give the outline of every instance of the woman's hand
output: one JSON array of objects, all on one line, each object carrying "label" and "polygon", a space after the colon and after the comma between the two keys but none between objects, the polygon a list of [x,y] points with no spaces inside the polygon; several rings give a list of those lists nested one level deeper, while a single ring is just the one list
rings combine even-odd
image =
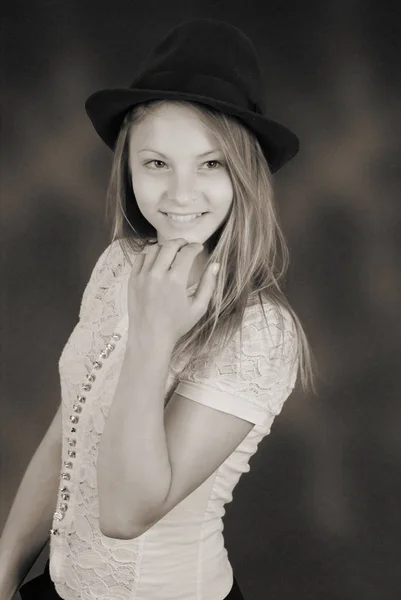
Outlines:
[{"label": "woman's hand", "polygon": [[188,332],[200,319],[206,313],[216,282],[216,276],[212,273],[213,264],[209,265],[201,277],[197,290],[193,297],[189,298],[186,291],[189,274],[196,256],[203,248],[202,244],[194,243],[189,243],[183,238],[169,240],[162,245],[157,244],[150,246],[141,266],[132,268],[128,284],[128,302],[129,328],[133,335],[138,341],[145,340],[149,337],[166,341],[174,346],[181,336]]}]

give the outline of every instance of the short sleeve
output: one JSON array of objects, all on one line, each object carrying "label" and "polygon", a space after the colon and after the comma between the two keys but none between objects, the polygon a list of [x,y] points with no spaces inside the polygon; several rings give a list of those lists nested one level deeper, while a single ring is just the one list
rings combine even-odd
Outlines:
[{"label": "short sleeve", "polygon": [[297,334],[294,321],[288,310],[264,303],[264,313],[260,304],[246,309],[241,327],[242,333],[242,346],[240,342],[240,329],[236,332],[233,338],[217,358],[205,359],[199,362],[185,374],[185,379],[180,379],[175,392],[207,406],[232,414],[263,427],[268,426],[281,411],[282,407],[295,385],[298,367],[297,346]]},{"label": "short sleeve", "polygon": [[104,271],[109,268],[110,260],[116,249],[116,244],[119,244],[118,239],[109,244],[97,259],[83,293],[80,306],[79,317],[80,321],[84,319],[88,313],[91,301],[98,289],[102,280]]}]

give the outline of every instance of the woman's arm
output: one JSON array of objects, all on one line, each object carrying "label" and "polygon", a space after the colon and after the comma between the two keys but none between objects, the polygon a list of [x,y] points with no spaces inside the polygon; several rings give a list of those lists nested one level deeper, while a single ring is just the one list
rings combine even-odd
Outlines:
[{"label": "woman's arm", "polygon": [[128,338],[126,350],[118,385],[109,411],[100,443],[97,470],[99,501],[100,529],[105,536],[116,538],[129,538],[153,517],[155,511],[160,507],[168,493],[171,482],[171,469],[164,425],[164,405],[165,387],[173,346],[168,340],[162,341],[161,336],[156,340],[151,337],[140,347]]},{"label": "woman's arm", "polygon": [[62,441],[61,418],[61,404],[58,410],[29,464],[22,479],[0,539],[0,600],[10,600],[24,580],[49,538],[49,533],[57,500],[57,496],[61,466]]}]

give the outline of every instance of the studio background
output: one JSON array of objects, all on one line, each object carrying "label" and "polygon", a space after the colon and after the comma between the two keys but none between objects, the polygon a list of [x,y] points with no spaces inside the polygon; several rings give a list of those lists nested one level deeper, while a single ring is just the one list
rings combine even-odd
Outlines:
[{"label": "studio background", "polygon": [[[98,256],[108,243],[109,228],[105,218],[105,196],[112,154],[96,135],[84,111],[84,99],[98,88],[127,86],[153,45],[174,25],[191,17],[213,17],[238,25],[253,40],[261,56],[265,73],[269,116],[293,129],[301,139],[300,154],[274,176],[279,217],[292,255],[285,290],[306,331],[319,364],[318,398],[303,394],[299,383],[250,463],[250,473],[242,476],[224,516],[224,535],[234,573],[247,600],[394,600],[401,596],[400,544],[401,468],[401,406],[397,375],[400,368],[401,245],[400,164],[400,10],[378,1],[337,0],[246,2],[222,0],[151,2],[76,0],[17,0],[3,9],[1,40],[1,244],[1,480],[0,525],[2,529],[24,471],[61,401],[57,359],[77,321],[81,295]],[[47,545],[26,580],[42,572],[50,550]]]}]

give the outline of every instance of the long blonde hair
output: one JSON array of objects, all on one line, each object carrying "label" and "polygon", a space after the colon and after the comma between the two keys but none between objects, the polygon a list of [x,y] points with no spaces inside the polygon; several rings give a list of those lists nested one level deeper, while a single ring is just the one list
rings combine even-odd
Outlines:
[{"label": "long blonde hair", "polygon": [[[254,134],[237,119],[201,104],[184,101],[167,101],[175,104],[192,107],[202,123],[212,132],[224,155],[234,190],[232,205],[225,220],[214,234],[204,243],[209,255],[209,262],[220,262],[218,281],[206,312],[193,328],[178,340],[171,358],[187,356],[182,374],[191,362],[206,353],[210,359],[211,341],[218,355],[240,328],[246,307],[258,298],[265,316],[262,297],[280,310],[281,305],[286,307],[295,322],[298,339],[299,368],[303,392],[310,391],[316,394],[312,363],[316,363],[299,319],[281,290],[279,283],[286,273],[289,263],[289,252],[276,215],[271,172],[259,143]],[[133,124],[141,122],[151,111],[151,107],[162,105],[167,100],[154,100],[137,105],[126,114],[117,139],[107,195],[106,215],[112,212],[113,225],[111,241],[118,239],[125,256],[130,264],[130,252],[140,253],[149,244],[157,243],[157,231],[140,212],[133,192],[128,163],[129,147],[129,133]]]}]

